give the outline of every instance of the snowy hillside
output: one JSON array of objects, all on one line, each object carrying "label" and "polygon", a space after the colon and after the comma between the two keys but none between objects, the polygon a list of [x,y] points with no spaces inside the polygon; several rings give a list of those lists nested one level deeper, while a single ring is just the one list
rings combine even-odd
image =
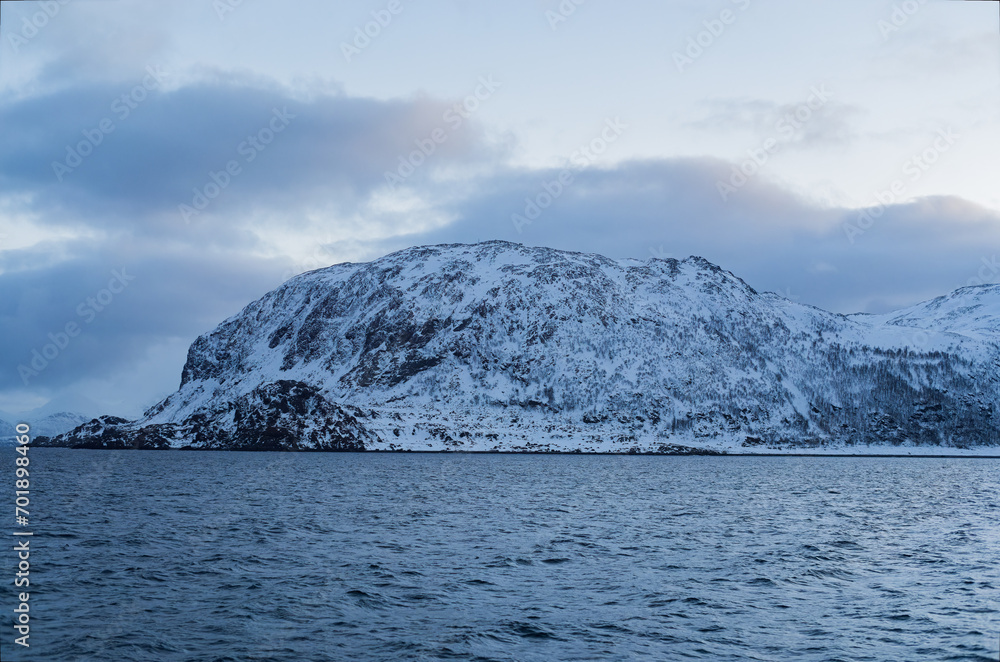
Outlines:
[{"label": "snowy hillside", "polygon": [[42,416],[27,416],[13,417],[9,415],[0,415],[0,445],[15,445],[15,427],[17,423],[25,422],[30,425],[30,434],[32,438],[39,436],[55,436],[72,430],[88,420],[85,416],[79,414],[66,412],[58,412]]},{"label": "snowy hillside", "polygon": [[851,316],[862,320],[867,317],[868,321],[902,327],[910,327],[958,334],[973,338],[989,340],[995,342],[1000,341],[1000,285],[983,285],[962,288],[948,295],[937,298],[900,311],[878,316]]},{"label": "snowy hillside", "polygon": [[497,242],[411,248],[365,264],[342,264],[294,277],[191,345],[179,390],[134,422],[101,418],[51,441],[56,444],[98,447],[293,448],[297,449],[530,450],[657,452],[709,449],[733,452],[815,449],[842,450],[872,445],[928,450],[981,448],[1000,444],[1000,314],[1000,287],[969,288],[891,315],[841,316],[756,291],[732,274],[700,258],[636,261]]},{"label": "snowy hillside", "polygon": [[17,442],[15,442],[16,430],[15,425],[4,418],[0,418],[0,446],[13,445]]}]

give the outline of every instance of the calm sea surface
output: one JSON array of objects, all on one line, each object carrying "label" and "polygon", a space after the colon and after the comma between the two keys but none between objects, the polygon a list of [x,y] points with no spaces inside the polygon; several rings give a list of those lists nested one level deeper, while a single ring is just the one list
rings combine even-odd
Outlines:
[{"label": "calm sea surface", "polygon": [[[15,554],[4,545],[2,655],[3,661],[140,660],[494,660],[930,661],[997,660],[1000,616],[1000,459],[971,459],[544,456],[388,454],[283,454],[31,450],[31,649],[14,646],[11,624]],[[13,484],[13,454],[5,448],[0,481]]]}]

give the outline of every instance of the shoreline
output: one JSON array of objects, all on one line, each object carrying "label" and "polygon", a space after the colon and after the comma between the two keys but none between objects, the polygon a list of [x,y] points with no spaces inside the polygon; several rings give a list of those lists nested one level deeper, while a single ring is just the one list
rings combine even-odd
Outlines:
[{"label": "shoreline", "polygon": [[962,454],[946,453],[806,453],[802,452],[738,453],[711,450],[679,453],[639,452],[528,451],[492,450],[388,450],[376,449],[359,451],[355,450],[327,450],[305,449],[296,450],[280,449],[207,449],[186,447],[161,449],[109,448],[76,448],[65,446],[31,446],[32,450],[41,449],[60,449],[76,451],[92,451],[101,452],[114,451],[159,453],[172,451],[230,453],[330,454],[391,454],[462,455],[513,455],[580,456],[703,457],[805,457],[828,458],[901,458],[924,459],[1000,459],[1000,451],[994,454],[966,453]]}]

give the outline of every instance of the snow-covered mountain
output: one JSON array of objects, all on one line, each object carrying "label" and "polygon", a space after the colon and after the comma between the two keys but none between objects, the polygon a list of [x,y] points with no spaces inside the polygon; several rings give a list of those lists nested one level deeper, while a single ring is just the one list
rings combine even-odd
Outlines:
[{"label": "snow-covered mountain", "polygon": [[15,425],[5,418],[0,416],[0,446],[12,445],[16,444],[15,440],[16,430]]},{"label": "snow-covered mountain", "polygon": [[31,434],[38,436],[54,436],[71,430],[91,419],[79,413],[61,411],[50,414],[37,419],[28,418],[27,420],[31,428]]},{"label": "snow-covered mountain", "polygon": [[[1000,340],[1000,285],[984,285],[962,288],[952,293],[906,309],[878,316],[864,315],[851,316],[857,319],[862,318],[875,323],[952,333],[993,342]],[[924,334],[917,334],[917,343]]]},{"label": "snow-covered mountain", "polygon": [[57,412],[49,414],[36,416],[20,416],[16,417],[0,413],[0,445],[15,445],[16,424],[22,422],[29,424],[32,438],[39,436],[52,437],[72,430],[90,419],[86,416],[80,414],[68,412]]},{"label": "snow-covered mountain", "polygon": [[756,291],[732,274],[700,258],[623,260],[501,242],[410,248],[364,264],[341,264],[295,277],[195,341],[189,351],[179,390],[133,422],[104,416],[50,442],[89,447],[423,450],[495,450],[667,452],[689,449],[732,451],[887,448],[974,449],[1000,445],[1000,286],[975,286],[891,315],[838,315]]}]

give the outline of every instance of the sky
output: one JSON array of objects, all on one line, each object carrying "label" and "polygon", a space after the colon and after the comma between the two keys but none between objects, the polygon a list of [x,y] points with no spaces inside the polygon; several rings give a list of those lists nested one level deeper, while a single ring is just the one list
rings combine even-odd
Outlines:
[{"label": "sky", "polygon": [[914,304],[968,285],[1000,282],[1000,195],[995,158],[1000,141],[1000,18],[997,3],[942,0],[622,0],[357,0],[54,0],[47,2],[2,2],[0,50],[0,411],[17,414],[41,407],[134,416],[177,388],[189,343],[296,273],[344,262],[364,262],[411,245],[498,240],[641,259],[699,255],[735,273],[755,288],[839,313],[882,312]]}]

